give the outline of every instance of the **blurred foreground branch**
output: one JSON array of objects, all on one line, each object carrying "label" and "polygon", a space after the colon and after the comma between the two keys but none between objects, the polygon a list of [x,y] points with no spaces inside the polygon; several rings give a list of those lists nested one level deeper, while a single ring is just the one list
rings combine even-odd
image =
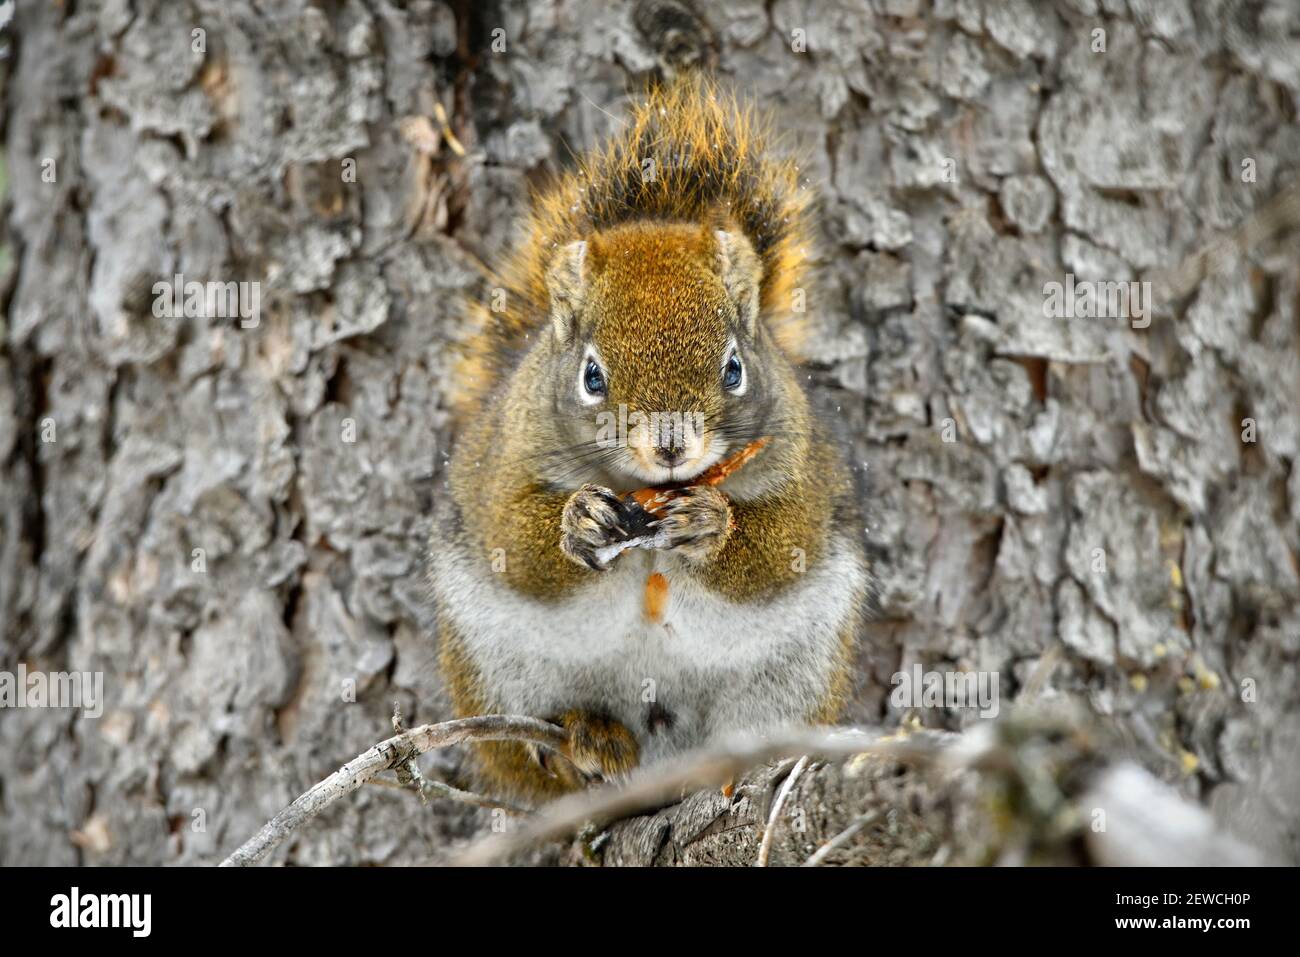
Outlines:
[{"label": "blurred foreground branch", "polygon": [[[455,860],[459,863],[519,862],[547,842],[568,840],[558,862],[645,866],[935,865],[1038,864],[1071,865],[1243,865],[1265,863],[1265,855],[1223,831],[1206,809],[1130,761],[1108,732],[1089,717],[1032,706],[1010,710],[998,721],[976,725],[964,733],[906,728],[885,736],[865,730],[810,731],[766,740],[741,740],[724,749],[698,752],[672,764],[643,769],[622,786],[607,786],[562,798],[514,825],[514,830],[475,841]],[[718,788],[735,778],[735,790]]]}]

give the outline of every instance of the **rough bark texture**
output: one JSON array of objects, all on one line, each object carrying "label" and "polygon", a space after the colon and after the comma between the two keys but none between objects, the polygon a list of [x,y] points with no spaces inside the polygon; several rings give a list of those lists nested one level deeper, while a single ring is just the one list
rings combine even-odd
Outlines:
[{"label": "rough bark texture", "polygon": [[[1300,174],[1300,14],[1292,0],[838,0],[730,0],[690,15],[671,2],[365,0],[35,0],[21,3],[1,61],[6,209],[0,247],[0,669],[103,671],[107,707],[97,721],[70,710],[0,710],[0,864],[216,862],[308,786],[385,736],[395,699],[411,724],[446,716],[420,563],[445,460],[448,346],[466,332],[457,296],[481,291],[478,267],[507,245],[532,181],[611,129],[628,97],[663,60],[697,59],[776,116],[824,192],[825,289],[811,301],[821,328],[811,377],[854,441],[853,461],[869,478],[867,538],[881,579],[880,614],[865,636],[853,719],[889,726],[901,717],[888,700],[891,673],[914,664],[997,672],[1009,702],[1050,647],[1064,652],[1043,693],[1076,702],[1121,731],[1138,760],[1252,843],[1300,860],[1300,468],[1300,275],[1294,231],[1223,244],[1184,296],[1156,295],[1149,329],[1112,319],[1044,318],[1044,282],[1152,279],[1246,221]],[[434,862],[491,819],[488,812],[366,788],[313,821],[271,858],[305,864]],[[154,318],[152,284],[180,273],[189,281],[261,281],[261,321]],[[860,814],[839,778],[809,773],[796,805],[831,808],[825,838]],[[706,854],[671,846],[660,861],[749,863],[754,844],[729,853],[714,841]],[[922,722],[957,729],[974,713],[925,709]],[[440,106],[469,156],[459,157],[441,133]],[[933,826],[899,813],[900,842]],[[899,860],[884,838],[859,860]],[[453,772],[459,756],[439,754],[427,768]],[[807,854],[777,844],[773,864]],[[609,851],[639,859],[615,833]]]},{"label": "rough bark texture", "polygon": [[[1115,751],[1123,747],[1108,735],[1095,737],[1076,722],[1041,708],[1022,708],[990,734],[986,726],[962,736],[941,732],[912,733],[906,741],[940,749],[934,759],[901,761],[863,753],[847,761],[805,763],[791,760],[751,772],[729,797],[716,790],[699,791],[663,811],[616,821],[596,840],[575,842],[562,861],[624,866],[752,865],[774,866],[1095,865],[1255,865],[1283,860],[1276,850],[1266,853],[1229,834],[1206,812]],[[760,847],[769,842],[766,860]]]}]

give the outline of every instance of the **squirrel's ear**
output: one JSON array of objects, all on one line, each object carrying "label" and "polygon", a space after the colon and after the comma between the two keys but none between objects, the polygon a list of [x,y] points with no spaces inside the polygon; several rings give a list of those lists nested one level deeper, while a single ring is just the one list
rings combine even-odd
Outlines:
[{"label": "squirrel's ear", "polygon": [[551,301],[551,314],[554,332],[561,343],[571,340],[576,323],[576,316],[585,297],[587,245],[586,241],[575,241],[563,247],[547,272],[546,279]]},{"label": "squirrel's ear", "polygon": [[719,229],[714,233],[717,243],[717,267],[725,289],[735,304],[743,328],[750,337],[755,333],[759,310],[761,264],[748,238],[742,234]]}]

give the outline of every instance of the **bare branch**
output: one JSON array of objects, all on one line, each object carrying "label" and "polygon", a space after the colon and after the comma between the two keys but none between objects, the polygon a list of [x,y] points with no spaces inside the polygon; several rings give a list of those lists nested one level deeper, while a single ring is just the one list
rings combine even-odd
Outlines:
[{"label": "bare branch", "polygon": [[471,845],[453,861],[463,865],[481,865],[497,861],[539,843],[571,834],[588,821],[609,821],[655,809],[680,800],[684,793],[719,786],[758,764],[803,755],[840,759],[864,753],[914,762],[930,762],[944,751],[944,737],[923,732],[905,736],[882,737],[879,733],[855,729],[796,731],[773,738],[741,738],[728,748],[695,751],[670,764],[647,768],[633,774],[625,785],[609,785],[563,797],[545,807],[513,833],[491,835]]},{"label": "bare branch", "polygon": [[417,755],[434,749],[471,741],[514,741],[529,742],[551,748],[562,754],[567,751],[567,736],[561,728],[543,721],[522,716],[488,715],[420,726],[379,743],[354,759],[301,795],[222,862],[222,866],[247,866],[260,860],[283,841],[297,828],[340,798],[354,791],[381,772],[401,768]]},{"label": "bare branch", "polygon": [[881,816],[881,811],[874,810],[859,816],[846,828],[821,847],[806,860],[803,866],[808,867],[820,866],[833,852],[846,844],[861,830],[872,823]]},{"label": "bare branch", "polygon": [[367,784],[407,793],[419,797],[422,803],[427,803],[429,799],[441,798],[472,806],[495,810],[500,809],[511,815],[518,816],[531,813],[531,809],[491,796],[468,791],[456,787],[444,781],[421,776],[418,780],[413,780],[408,783],[379,777],[368,780]]},{"label": "bare branch", "polygon": [[804,754],[797,762],[785,780],[772,807],[761,844],[756,865],[760,867],[766,867],[770,853],[772,840],[777,820],[792,789],[798,778],[806,767],[809,760],[808,756]]}]

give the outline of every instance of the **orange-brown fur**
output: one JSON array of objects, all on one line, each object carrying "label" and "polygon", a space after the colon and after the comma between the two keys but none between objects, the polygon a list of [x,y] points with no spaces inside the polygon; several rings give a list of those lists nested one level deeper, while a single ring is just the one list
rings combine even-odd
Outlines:
[{"label": "orange-brown fur", "polygon": [[[809,197],[792,162],[771,160],[765,136],[753,116],[700,80],[689,80],[655,92],[631,114],[625,131],[536,198],[523,243],[492,282],[507,290],[504,312],[475,307],[480,325],[459,363],[455,409],[461,427],[450,476],[458,534],[486,564],[499,552],[508,556],[498,574],[513,591],[546,603],[574,595],[601,573],[571,561],[558,546],[562,516],[580,476],[563,488],[541,477],[537,463],[556,436],[538,399],[544,360],[535,346],[550,330],[554,304],[568,295],[583,297],[585,332],[619,376],[611,382],[610,402],[646,409],[684,408],[691,402],[710,415],[721,414],[721,400],[709,393],[731,305],[716,276],[717,228],[742,233],[752,248],[754,272],[761,318],[758,336],[773,347],[767,374],[781,402],[780,434],[746,473],[770,477],[770,490],[753,497],[729,500],[731,530],[692,572],[711,589],[735,602],[761,602],[779,593],[801,575],[789,558],[798,549],[810,566],[820,559],[836,520],[852,513],[853,485],[835,447],[809,407],[794,365],[806,324],[791,303],[807,277]],[[579,785],[583,778],[562,762],[544,770],[526,747],[495,742],[477,748],[491,786],[537,799],[552,796]],[[542,716],[565,724],[578,762],[606,774],[627,770],[637,757],[627,731],[598,714],[571,711]],[[458,715],[488,713],[500,707],[450,620],[440,617],[441,663]],[[849,663],[858,625],[857,617],[844,630],[835,675],[823,699],[807,701],[808,720],[830,721],[842,710],[848,688]],[[587,242],[580,289],[569,289],[557,259],[577,239]],[[658,174],[650,182],[641,177],[646,157],[657,160]]]},{"label": "orange-brown fur", "polygon": [[[546,322],[549,298],[546,277],[557,248],[623,222],[707,223],[724,220],[737,222],[762,256],[761,308],[781,343],[793,355],[798,355],[808,333],[804,314],[793,309],[794,291],[806,283],[812,246],[809,218],[812,196],[794,161],[773,157],[770,130],[753,113],[703,78],[691,76],[655,90],[633,110],[625,128],[603,149],[591,152],[534,198],[521,244],[490,282],[507,293],[503,309],[495,312],[482,303],[471,303],[480,328],[463,350],[454,397],[457,413],[468,418],[510,371],[509,363]],[[646,179],[647,160],[654,162],[654,178]]]}]

